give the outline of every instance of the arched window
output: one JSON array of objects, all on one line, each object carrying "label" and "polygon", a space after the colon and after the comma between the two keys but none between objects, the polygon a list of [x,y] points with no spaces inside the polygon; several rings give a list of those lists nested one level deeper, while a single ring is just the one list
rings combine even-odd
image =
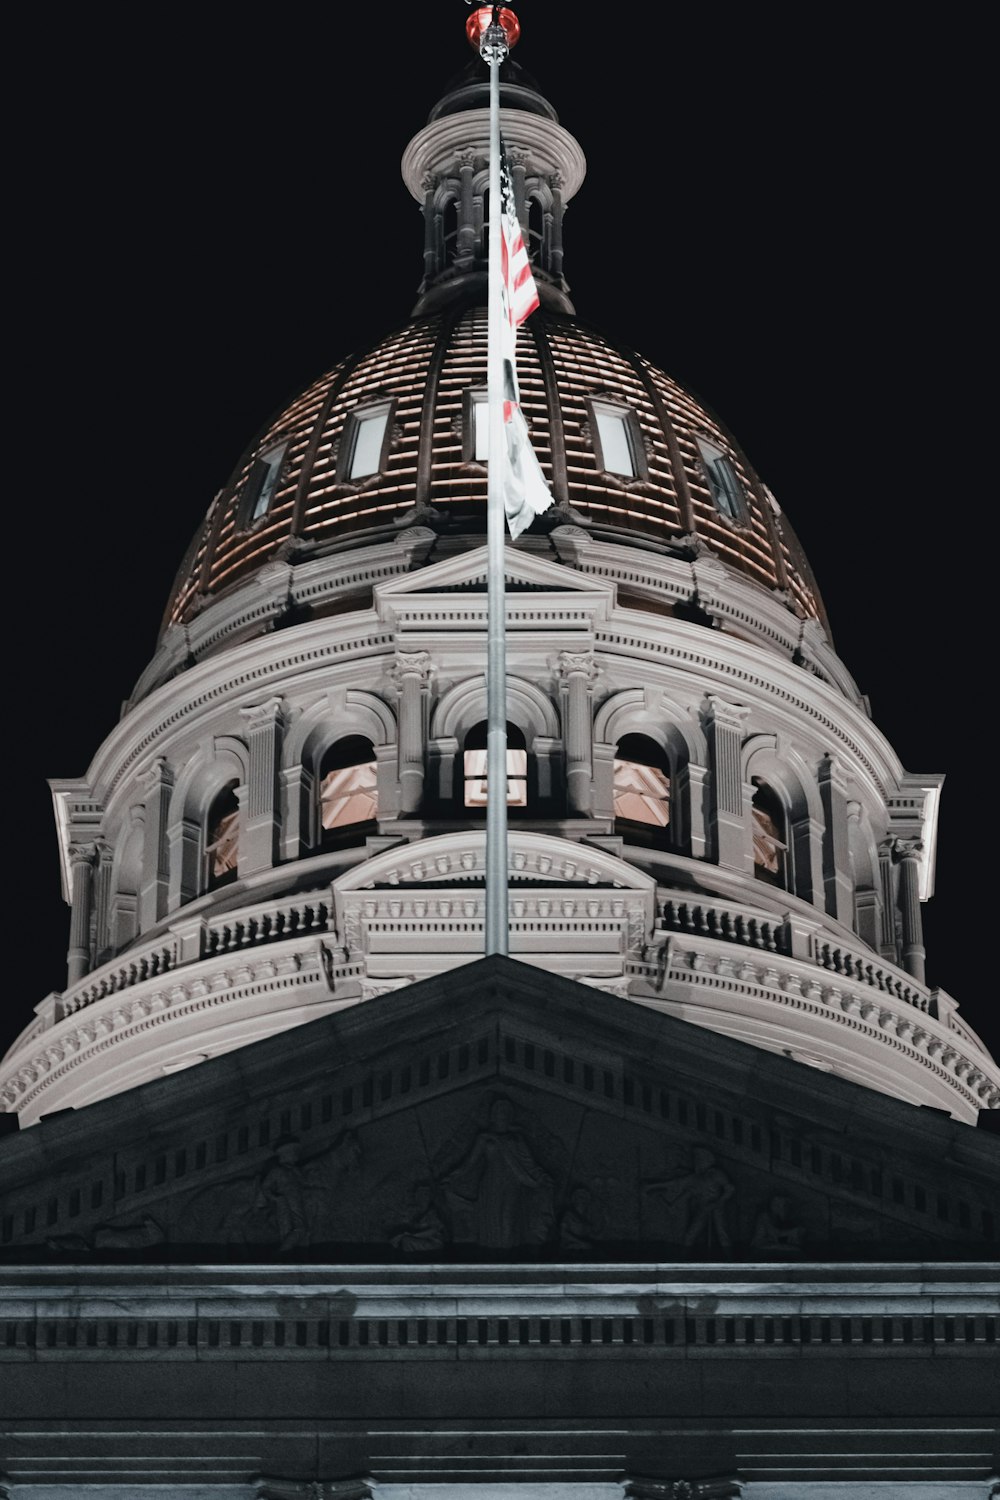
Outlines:
[{"label": "arched window", "polygon": [[240,827],[240,812],[236,792],[237,783],[234,779],[218,793],[209,807],[205,827],[206,889],[215,889],[236,879],[238,867]]},{"label": "arched window", "polygon": [[[472,812],[485,814],[487,802],[487,723],[483,721],[473,727],[466,736],[463,759],[462,802],[465,809]],[[525,809],[527,805],[527,754],[525,737],[518,727],[508,722],[506,727],[507,741],[507,810]]]},{"label": "arched window", "polygon": [[328,748],[321,762],[319,776],[319,809],[322,841],[325,846],[343,842],[342,830],[349,828],[358,834],[358,825],[374,824],[378,814],[377,765],[372,741],[362,735],[351,735],[338,740]]},{"label": "arched window", "polygon": [[754,877],[783,888],[788,888],[788,861],[787,822],[783,805],[775,790],[759,778],[753,777],[755,789],[752,804]]},{"label": "arched window", "polygon": [[614,818],[659,829],[667,828],[670,818],[670,766],[664,750],[650,737],[637,733],[623,736],[617,745],[613,768]]}]

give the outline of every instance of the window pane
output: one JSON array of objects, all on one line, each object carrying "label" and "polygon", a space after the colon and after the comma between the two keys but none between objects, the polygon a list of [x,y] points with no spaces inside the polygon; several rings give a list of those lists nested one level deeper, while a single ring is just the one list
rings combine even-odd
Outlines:
[{"label": "window pane", "polygon": [[378,814],[376,762],[371,762],[332,770],[324,777],[321,788],[321,819],[323,828],[327,830],[374,819]]},{"label": "window pane", "polygon": [[604,470],[626,476],[634,477],[635,471],[631,448],[629,441],[626,420],[623,416],[597,409],[596,416]]},{"label": "window pane", "polygon": [[357,423],[349,476],[352,480],[374,474],[379,472],[383,441],[388,413],[382,412],[377,414],[360,418]]},{"label": "window pane", "polygon": [[488,401],[484,399],[474,398],[473,403],[474,431],[474,460],[485,463],[488,459],[489,435],[489,412]]},{"label": "window pane", "polygon": [[[484,808],[487,804],[487,752],[484,748],[464,751],[465,807]],[[507,806],[512,807],[527,807],[526,775],[527,771],[527,754],[525,750],[508,749],[506,753],[507,785]]]},{"label": "window pane", "polygon": [[654,767],[616,758],[614,762],[614,812],[616,817],[663,827],[669,823],[669,779],[663,772]]}]

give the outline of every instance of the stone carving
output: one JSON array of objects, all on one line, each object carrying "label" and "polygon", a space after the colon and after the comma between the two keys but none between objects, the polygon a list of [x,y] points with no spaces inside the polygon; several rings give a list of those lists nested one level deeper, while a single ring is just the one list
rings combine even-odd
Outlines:
[{"label": "stone carving", "polygon": [[448,1233],[445,1221],[435,1205],[433,1183],[419,1182],[413,1189],[413,1200],[411,1216],[403,1229],[390,1236],[390,1242],[395,1248],[407,1253],[432,1252],[441,1248],[447,1243]]},{"label": "stone carving", "polygon": [[644,1183],[643,1192],[661,1196],[674,1206],[683,1206],[686,1218],[682,1242],[685,1246],[728,1247],[732,1242],[726,1223],[725,1206],[735,1193],[735,1188],[724,1170],[717,1165],[714,1154],[706,1148],[696,1146],[691,1155],[691,1171],[676,1177]]},{"label": "stone carving", "polygon": [[372,1479],[365,1478],[330,1480],[304,1480],[261,1477],[256,1482],[256,1500],[372,1500],[374,1492]]},{"label": "stone carving", "polygon": [[515,1125],[513,1103],[503,1095],[491,1100],[488,1127],[479,1131],[467,1156],[447,1174],[442,1183],[454,1241],[499,1249],[546,1242],[553,1231],[552,1180],[539,1163],[525,1134]]},{"label": "stone carving", "polygon": [[780,1250],[797,1249],[801,1246],[805,1232],[804,1228],[796,1219],[793,1213],[794,1204],[792,1200],[782,1195],[775,1195],[758,1211],[750,1243],[753,1247],[768,1250]]},{"label": "stone carving", "polygon": [[594,1199],[594,1195],[588,1187],[581,1184],[574,1187],[570,1195],[568,1204],[559,1218],[558,1227],[558,1239],[561,1246],[568,1250],[585,1250],[591,1248],[594,1239],[599,1237],[604,1226],[604,1216]]},{"label": "stone carving", "polygon": [[742,1492],[741,1482],[728,1477],[693,1480],[678,1479],[672,1480],[647,1477],[626,1479],[624,1494],[632,1500],[738,1500]]},{"label": "stone carving", "polygon": [[186,1239],[195,1242],[226,1242],[234,1244],[275,1244],[281,1252],[334,1239],[353,1239],[359,1237],[353,1227],[345,1225],[340,1199],[356,1196],[346,1192],[346,1179],[356,1172],[362,1155],[355,1135],[349,1131],[342,1134],[332,1146],[304,1160],[299,1138],[288,1135],[278,1138],[271,1161],[255,1176],[232,1179],[195,1195],[182,1215]]}]

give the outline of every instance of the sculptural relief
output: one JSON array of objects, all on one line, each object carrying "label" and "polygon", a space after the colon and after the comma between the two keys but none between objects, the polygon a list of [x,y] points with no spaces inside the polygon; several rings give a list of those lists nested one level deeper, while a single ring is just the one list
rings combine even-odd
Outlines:
[{"label": "sculptural relief", "polygon": [[729,1201],[735,1193],[735,1188],[727,1174],[717,1163],[713,1152],[703,1147],[695,1147],[691,1152],[689,1169],[676,1175],[643,1183],[643,1194],[662,1197],[675,1211],[675,1220],[679,1216],[677,1241],[687,1247],[729,1247],[732,1243],[732,1236],[727,1222]]},{"label": "sculptural relief", "polygon": [[534,1143],[516,1121],[514,1104],[503,1095],[491,1099],[487,1124],[476,1133],[471,1148],[441,1177],[441,1187],[453,1241],[497,1249],[546,1243],[554,1229],[553,1180],[538,1158]]}]

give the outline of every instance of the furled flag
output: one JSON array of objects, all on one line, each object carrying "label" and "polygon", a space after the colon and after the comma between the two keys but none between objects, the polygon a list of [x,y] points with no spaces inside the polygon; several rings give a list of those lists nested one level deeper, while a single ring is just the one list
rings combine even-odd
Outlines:
[{"label": "furled flag", "polygon": [[515,538],[529,526],[534,517],[550,507],[553,499],[530,441],[526,423],[520,408],[515,358],[516,329],[540,304],[515,206],[505,147],[501,141],[500,168],[501,192],[501,264],[504,344],[503,348],[504,404],[503,408],[508,459],[504,479],[504,508],[511,536]]}]

